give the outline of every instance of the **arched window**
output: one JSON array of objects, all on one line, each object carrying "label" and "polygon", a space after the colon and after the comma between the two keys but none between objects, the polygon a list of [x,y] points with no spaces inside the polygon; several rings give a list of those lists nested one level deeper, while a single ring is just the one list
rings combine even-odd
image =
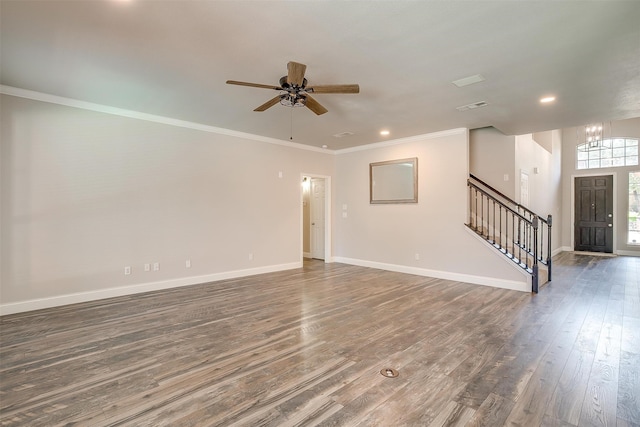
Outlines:
[{"label": "arched window", "polygon": [[638,138],[610,138],[592,142],[586,142],[576,146],[577,169],[589,169],[631,166],[638,165]]}]

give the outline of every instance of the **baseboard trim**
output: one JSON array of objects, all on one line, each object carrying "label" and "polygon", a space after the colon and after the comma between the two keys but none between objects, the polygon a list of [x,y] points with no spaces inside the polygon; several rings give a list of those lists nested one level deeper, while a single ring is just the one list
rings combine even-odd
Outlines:
[{"label": "baseboard trim", "polygon": [[616,253],[617,255],[626,256],[640,257],[640,251],[619,250],[618,250]]},{"label": "baseboard trim", "polygon": [[273,265],[248,269],[223,272],[197,276],[193,276],[162,281],[145,283],[122,287],[69,294],[46,298],[30,300],[5,304],[0,304],[0,316],[66,305],[122,296],[174,288],[255,275],[294,269],[302,267],[302,262],[295,262],[285,264]]},{"label": "baseboard trim", "polygon": [[[626,250],[614,250],[614,255],[631,256],[640,257],[640,251]],[[603,255],[600,253],[594,253],[588,252],[574,251],[573,247],[565,246],[561,248],[559,252],[574,252],[578,254],[583,254],[594,255],[598,256],[598,254]],[[554,256],[557,254],[554,252]],[[606,254],[607,256],[612,254]]]},{"label": "baseboard trim", "polygon": [[531,285],[525,281],[520,282],[481,276],[470,275],[445,271],[427,269],[423,268],[392,264],[342,257],[335,257],[332,259],[336,262],[353,265],[403,273],[436,278],[487,286],[526,292],[531,292]]}]

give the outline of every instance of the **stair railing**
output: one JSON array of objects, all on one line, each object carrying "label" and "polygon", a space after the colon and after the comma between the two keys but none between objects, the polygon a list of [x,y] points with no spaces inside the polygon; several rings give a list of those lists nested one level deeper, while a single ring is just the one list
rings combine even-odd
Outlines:
[{"label": "stair railing", "polygon": [[519,266],[532,275],[532,291],[538,293],[539,271],[539,263],[546,265],[548,272],[548,280],[551,281],[551,233],[552,219],[551,214],[545,219],[527,208],[519,204],[500,192],[472,175],[468,181],[469,195],[469,222],[467,226],[484,238],[503,254],[513,261]]}]

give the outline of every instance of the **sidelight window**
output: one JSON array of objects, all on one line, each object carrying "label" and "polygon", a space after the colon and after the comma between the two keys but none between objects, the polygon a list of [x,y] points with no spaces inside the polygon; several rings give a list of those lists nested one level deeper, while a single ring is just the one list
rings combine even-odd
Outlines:
[{"label": "sidelight window", "polygon": [[640,245],[640,172],[631,172],[629,175],[629,189],[628,212],[628,224],[627,243],[630,245]]}]

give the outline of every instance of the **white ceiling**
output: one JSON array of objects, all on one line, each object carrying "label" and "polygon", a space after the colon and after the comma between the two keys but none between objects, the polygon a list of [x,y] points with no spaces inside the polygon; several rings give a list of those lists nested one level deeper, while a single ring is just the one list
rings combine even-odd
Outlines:
[{"label": "white ceiling", "polygon": [[[96,0],[90,1],[1,1],[1,84],[64,97],[285,140],[337,149],[461,127],[473,128],[491,126],[511,135],[582,125],[592,121],[603,121],[640,117],[640,1],[205,1]],[[360,84],[360,94],[318,94],[313,96],[330,111],[319,117],[306,108],[293,109],[277,105],[264,112],[251,111],[277,94],[273,90],[226,85],[228,79],[276,85],[291,60],[306,64],[309,84]],[[487,80],[461,89],[450,82],[479,73]],[[455,107],[481,101],[490,104],[485,107],[459,113]],[[540,105],[539,98],[552,93],[558,100],[550,105]],[[340,138],[331,135],[352,131],[353,135]],[[380,129],[390,129],[389,137],[379,136]]]}]

